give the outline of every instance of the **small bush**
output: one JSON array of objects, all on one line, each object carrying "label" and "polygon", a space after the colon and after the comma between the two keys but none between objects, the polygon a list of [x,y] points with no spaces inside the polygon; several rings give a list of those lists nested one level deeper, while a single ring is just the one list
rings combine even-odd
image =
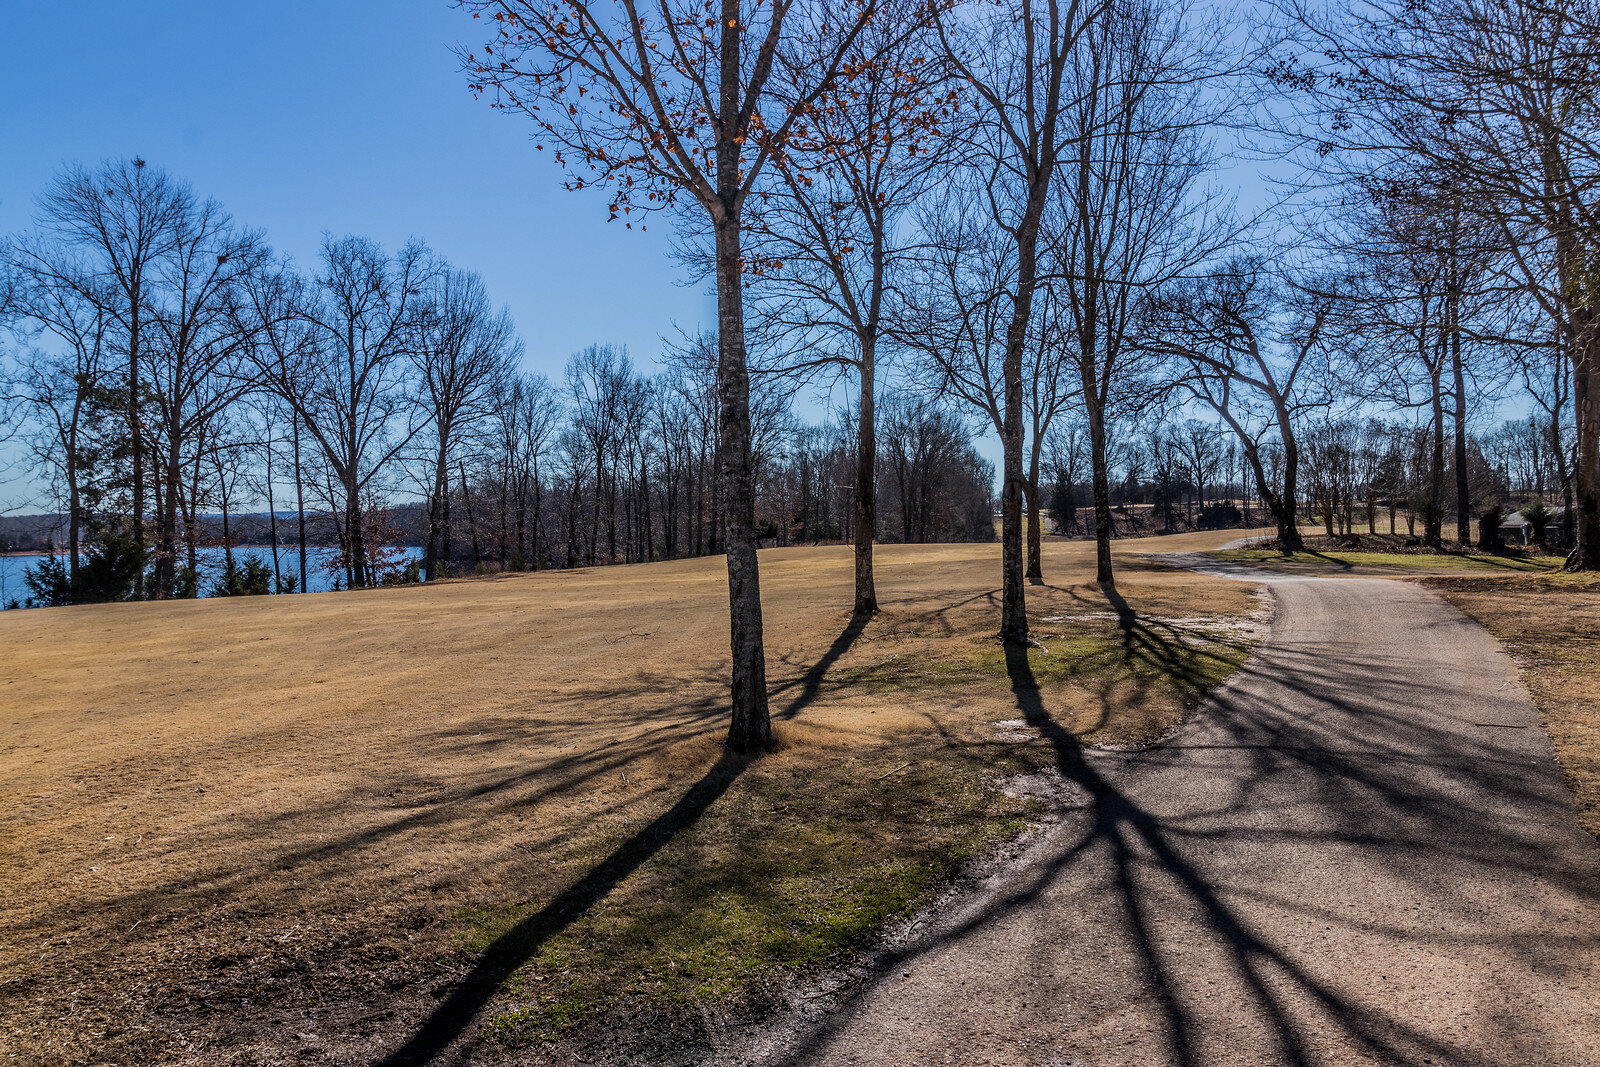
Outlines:
[{"label": "small bush", "polygon": [[1238,507],[1229,503],[1214,503],[1203,506],[1196,519],[1197,527],[1202,530],[1213,530],[1237,528],[1243,524],[1243,515]]},{"label": "small bush", "polygon": [[242,568],[230,557],[223,574],[211,588],[210,595],[215,597],[269,595],[273,578],[271,569],[253,557],[247,558]]},{"label": "small bush", "polygon": [[64,557],[51,555],[24,573],[24,581],[32,593],[30,601],[42,606],[125,601],[132,597],[136,582],[145,567],[147,553],[131,539],[116,533],[105,533],[99,542],[91,546],[81,560],[75,577],[70,577]]}]

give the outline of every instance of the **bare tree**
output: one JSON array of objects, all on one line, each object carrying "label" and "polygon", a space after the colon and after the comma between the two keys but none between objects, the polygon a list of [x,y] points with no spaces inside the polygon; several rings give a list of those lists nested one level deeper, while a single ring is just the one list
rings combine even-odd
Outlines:
[{"label": "bare tree", "polygon": [[[1242,260],[1197,281],[1176,281],[1143,303],[1140,347],[1152,355],[1174,361],[1173,381],[1192,398],[1215,412],[1234,434],[1255,479],[1259,497],[1276,522],[1278,543],[1287,550],[1297,550],[1302,543],[1296,519],[1300,446],[1295,427],[1303,412],[1325,403],[1318,390],[1311,388],[1331,301],[1304,295],[1290,303],[1259,262]],[[1276,446],[1276,464],[1270,447]]]},{"label": "bare tree", "polygon": [[[1013,242],[976,205],[984,199],[969,169],[921,210],[919,270],[898,314],[897,339],[918,354],[928,390],[952,396],[986,417],[1003,441],[1006,434],[1006,358],[1015,279]],[[1027,502],[1026,577],[1034,583],[1042,582],[1039,484],[1044,443],[1054,419],[1069,407],[1078,390],[1061,353],[1067,340],[1060,293],[1042,285],[1038,290],[1022,362],[1024,388],[1021,397],[1025,442],[1031,444],[1019,494]]]},{"label": "bare tree", "polygon": [[1048,269],[1062,290],[1067,329],[1075,343],[1070,354],[1087,414],[1097,542],[1097,581],[1106,586],[1114,581],[1110,549],[1112,532],[1106,432],[1108,410],[1130,375],[1127,363],[1137,350],[1127,340],[1142,294],[1195,270],[1236,234],[1224,201],[1200,188],[1200,181],[1215,162],[1210,129],[1226,121],[1243,100],[1227,81],[1248,57],[1227,57],[1215,38],[1223,28],[1201,29],[1185,7],[1136,2],[1109,5],[1090,21],[1069,74],[1073,101],[1062,121],[1078,157],[1062,175],[1052,212],[1044,220],[1049,242]]},{"label": "bare tree", "polygon": [[1023,468],[1024,428],[1024,359],[1034,315],[1034,296],[1040,280],[1039,249],[1042,222],[1057,171],[1073,156],[1075,146],[1061,119],[1070,99],[1067,77],[1070,59],[1086,26],[1106,5],[1096,0],[1019,0],[994,6],[956,5],[941,9],[936,22],[945,60],[968,88],[976,115],[964,148],[980,175],[992,226],[1010,241],[1009,264],[997,277],[1003,279],[999,293],[982,299],[986,305],[1001,301],[1005,309],[987,308],[986,316],[1002,315],[1004,340],[999,359],[999,427],[1003,453],[1002,490],[1002,593],[1000,638],[1008,644],[1027,644],[1029,636],[1024,587],[1024,557],[1021,513],[1026,481]]},{"label": "bare tree", "polygon": [[575,0],[466,0],[464,6],[494,16],[496,34],[481,52],[462,56],[476,88],[496,91],[496,106],[528,115],[558,148],[555,157],[577,175],[573,185],[598,184],[613,191],[612,217],[693,200],[714,237],[718,318],[720,428],[719,459],[729,571],[732,717],[727,743],[732,751],[756,751],[770,746],[750,444],[749,376],[745,343],[743,233],[746,199],[818,100],[834,85],[875,9],[869,4],[839,8],[823,2],[750,5],[724,0],[713,10],[685,0],[662,0],[651,8]]},{"label": "bare tree", "polygon": [[[64,282],[54,269],[21,277],[7,295],[22,327],[20,349],[8,360],[0,386],[9,413],[22,417],[33,430],[27,439],[34,456],[52,473],[64,499],[67,529],[69,582],[76,582],[84,527],[90,516],[90,480],[107,457],[108,443],[104,425],[117,392],[107,388],[112,372],[111,320],[100,301],[85,298],[75,283]],[[49,349],[31,343],[42,335],[48,339]]]},{"label": "bare tree", "polygon": [[[415,315],[435,268],[425,246],[411,241],[391,258],[367,237],[325,238],[320,272],[310,286],[297,288],[299,303],[289,308],[309,328],[284,335],[256,356],[265,383],[294,408],[301,427],[315,443],[340,489],[337,506],[342,510],[341,541],[349,583],[355,588],[370,584],[363,506],[364,495],[422,427],[408,374]],[[285,282],[286,294],[263,294],[254,305],[277,314],[284,301],[296,295],[296,287]]]},{"label": "bare tree", "polygon": [[428,504],[428,531],[423,567],[427,579],[436,578],[441,558],[441,536],[448,538],[448,470],[462,436],[493,413],[493,402],[520,359],[523,350],[507,310],[494,311],[481,278],[476,273],[446,269],[435,276],[415,311],[414,336],[406,352],[421,384],[427,420],[433,434],[432,463]]},{"label": "bare tree", "polygon": [[[154,265],[170,252],[176,237],[178,220],[192,212],[195,198],[189,188],[140,158],[107,162],[93,168],[74,164],[61,170],[39,200],[35,218],[38,234],[17,244],[21,263],[27,272],[76,287],[83,297],[97,301],[119,327],[127,368],[125,391],[131,471],[131,534],[141,552],[145,545],[145,434],[142,417],[143,368],[148,340],[148,316],[156,281]],[[135,597],[143,596],[143,573],[135,581]]]},{"label": "bare tree", "polygon": [[1322,113],[1309,142],[1324,168],[1341,153],[1358,160],[1352,167],[1371,169],[1370,160],[1426,163],[1461,195],[1461,205],[1498,230],[1504,255],[1497,267],[1539,302],[1562,337],[1572,367],[1576,453],[1577,543],[1567,563],[1571,569],[1600,568],[1600,302],[1591,281],[1600,232],[1600,111],[1594,106],[1593,71],[1600,58],[1600,23],[1590,0],[1442,0],[1433,3],[1375,0],[1350,11],[1324,15],[1294,3],[1285,6],[1309,37],[1301,55],[1286,59],[1277,69],[1283,84],[1300,88]]},{"label": "bare tree", "polygon": [[253,384],[246,357],[245,318],[235,312],[243,279],[262,269],[268,255],[260,233],[239,228],[216,200],[193,201],[171,220],[171,239],[166,254],[153,262],[149,323],[158,342],[147,347],[148,391],[152,414],[150,466],[156,482],[157,540],[152,580],[157,598],[176,593],[176,548],[186,469],[193,469],[214,424]]},{"label": "bare tree", "polygon": [[516,556],[539,570],[544,559],[540,524],[544,505],[540,461],[552,450],[559,427],[558,420],[563,411],[549,380],[541,375],[514,375],[500,383],[493,402],[494,419],[499,439],[504,480],[510,483],[511,504],[514,511]]},{"label": "bare tree", "polygon": [[804,377],[832,372],[856,375],[855,556],[854,615],[864,618],[878,611],[871,548],[877,535],[875,485],[878,352],[887,332],[888,297],[917,237],[903,222],[909,211],[944,168],[943,149],[955,99],[954,91],[942,85],[942,65],[929,61],[925,40],[904,30],[918,18],[913,4],[889,2],[849,56],[851,80],[824,92],[796,130],[790,149],[777,155],[762,193],[752,203],[748,255],[758,263],[764,277],[754,309],[760,331],[784,339],[773,348],[783,356],[779,370]]}]

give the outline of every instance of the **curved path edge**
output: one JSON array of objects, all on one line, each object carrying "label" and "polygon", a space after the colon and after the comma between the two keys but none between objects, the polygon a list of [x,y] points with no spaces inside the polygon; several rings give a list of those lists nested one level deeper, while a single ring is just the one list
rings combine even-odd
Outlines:
[{"label": "curved path edge", "polygon": [[1050,716],[1049,700],[1020,666],[1011,679],[1022,716],[1056,746],[1062,819],[963,899],[935,910],[855,994],[804,1003],[784,1028],[721,1056],[717,1062],[773,1064],[1242,1065],[1386,1063],[1575,1065],[1600,1063],[1600,851],[1582,829],[1533,704],[1508,657],[1480,626],[1420,586],[1391,580],[1299,578],[1188,555],[1153,558],[1222,576],[1268,584],[1277,605],[1270,632],[1249,661],[1164,743],[1138,754],[1079,749]]}]

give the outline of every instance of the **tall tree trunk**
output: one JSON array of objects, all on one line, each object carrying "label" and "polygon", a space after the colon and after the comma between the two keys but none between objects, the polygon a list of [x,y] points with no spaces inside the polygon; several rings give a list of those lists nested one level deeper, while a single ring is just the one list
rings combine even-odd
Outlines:
[{"label": "tall tree trunk", "polygon": [[67,449],[65,471],[69,499],[68,522],[69,588],[75,588],[80,558],[81,516],[82,511],[75,439],[75,434],[74,439]]},{"label": "tall tree trunk", "polygon": [[1457,524],[1457,541],[1464,548],[1472,543],[1471,526],[1471,500],[1468,461],[1466,424],[1467,401],[1462,354],[1462,339],[1458,321],[1459,311],[1459,296],[1452,296],[1452,306],[1448,312],[1450,319],[1450,340],[1453,381],[1454,407],[1454,448]]},{"label": "tall tree trunk", "polygon": [[293,458],[298,528],[297,532],[300,593],[309,593],[308,582],[307,526],[304,498],[304,485],[300,446],[300,423],[296,414],[293,424]]},{"label": "tall tree trunk", "polygon": [[1575,329],[1573,341],[1573,389],[1577,451],[1575,466],[1576,544],[1566,561],[1568,570],[1600,570],[1600,323],[1593,308],[1574,308],[1571,313]]},{"label": "tall tree trunk", "polygon": [[1036,432],[1031,447],[1026,483],[1024,492],[1028,509],[1027,536],[1026,579],[1030,584],[1043,585],[1042,566],[1042,527],[1041,496],[1039,484],[1043,435]]},{"label": "tall tree trunk", "polygon": [[463,462],[458,467],[463,503],[467,516],[469,536],[475,571],[481,566],[482,560],[478,530],[471,498],[470,486]]},{"label": "tall tree trunk", "polygon": [[433,487],[429,507],[429,526],[424,553],[423,570],[424,581],[435,581],[439,576],[441,533],[441,517],[446,507],[445,498],[448,492],[447,475],[447,449],[445,441],[440,439],[435,457]]},{"label": "tall tree trunk", "polygon": [[537,458],[535,457],[532,467],[533,512],[530,545],[534,570],[540,569],[541,560],[540,533],[542,510],[542,490],[539,476]]},{"label": "tall tree trunk", "polygon": [[1106,587],[1113,583],[1110,545],[1113,519],[1111,511],[1105,425],[1103,406],[1092,401],[1087,404],[1089,428],[1092,494],[1096,529],[1097,582]]},{"label": "tall tree trunk", "polygon": [[266,492],[269,509],[269,537],[273,564],[274,594],[282,592],[282,583],[279,556],[280,547],[273,484],[272,443],[269,422],[269,431],[265,456],[266,470]]},{"label": "tall tree trunk", "polygon": [[[130,436],[132,493],[132,534],[134,542],[142,555],[145,544],[144,517],[145,500],[143,438],[140,405],[140,356],[142,289],[136,272],[133,285],[134,296],[130,303],[128,360],[128,416]],[[134,599],[143,599],[145,595],[143,567],[134,578]]]},{"label": "tall tree trunk", "polygon": [[1022,364],[1036,283],[1038,233],[1048,186],[1049,167],[1041,174],[1031,176],[1028,201],[1013,237],[1018,251],[1017,293],[1006,337],[1006,347],[1002,367],[1003,391],[1003,424],[1000,435],[1003,448],[1002,524],[1002,592],[1000,637],[1005,644],[1028,644],[1029,638],[1024,579],[1025,563],[1021,512],[1026,483],[1023,466],[1024,412]]},{"label": "tall tree trunk", "polygon": [[[757,549],[748,372],[744,333],[740,220],[731,207],[738,177],[734,158],[718,164],[723,210],[715,222],[718,315],[718,383],[720,422],[718,457],[723,515],[723,530],[729,580],[732,714],[726,745],[736,753],[768,749],[772,740],[766,683]],[[739,10],[735,0],[724,0],[723,8],[737,21]],[[724,26],[724,54],[731,36],[734,50],[738,43],[732,27]],[[724,90],[737,71],[724,70]]]},{"label": "tall tree trunk", "polygon": [[1445,451],[1444,436],[1444,413],[1439,375],[1436,371],[1433,378],[1432,413],[1432,435],[1430,485],[1430,509],[1425,521],[1424,542],[1426,546],[1436,551],[1442,550],[1442,531]]},{"label": "tall tree trunk", "polygon": [[862,337],[856,473],[854,550],[854,600],[853,615],[857,618],[865,618],[879,611],[875,587],[873,556],[877,525],[875,399],[875,341],[870,337]]},{"label": "tall tree trunk", "polygon": [[353,472],[346,482],[345,490],[346,502],[346,520],[350,583],[352,588],[365,588],[369,582],[366,554],[366,549],[358,487],[355,485]]}]

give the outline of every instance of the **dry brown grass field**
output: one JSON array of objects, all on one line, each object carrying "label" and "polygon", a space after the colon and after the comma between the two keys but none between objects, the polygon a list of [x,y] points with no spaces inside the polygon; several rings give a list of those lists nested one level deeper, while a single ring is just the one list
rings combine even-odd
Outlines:
[{"label": "dry brown grass field", "polygon": [[[721,756],[726,658],[725,570],[721,558],[522,575],[351,593],[17,611],[0,613],[0,1051],[27,1061],[365,1062],[402,1044],[414,1060],[464,1048],[529,1050],[583,1032],[608,1012],[756,1002],[774,984],[833,961],[921,902],[964,861],[1017,834],[1034,810],[1003,783],[1051,755],[1023,723],[992,633],[998,614],[998,545],[884,546],[879,553],[881,616],[859,631],[848,626],[850,555],[845,547],[763,551],[767,651],[779,750],[747,765]],[[1211,549],[1232,533],[1118,542],[1120,599],[1112,604],[1092,582],[1092,543],[1051,541],[1045,548],[1047,585],[1028,591],[1043,648],[1029,654],[1052,716],[1086,743],[1144,744],[1172,727],[1198,695],[1243,661],[1249,634],[1235,625],[1258,609],[1250,586],[1143,563],[1139,552]]]}]

